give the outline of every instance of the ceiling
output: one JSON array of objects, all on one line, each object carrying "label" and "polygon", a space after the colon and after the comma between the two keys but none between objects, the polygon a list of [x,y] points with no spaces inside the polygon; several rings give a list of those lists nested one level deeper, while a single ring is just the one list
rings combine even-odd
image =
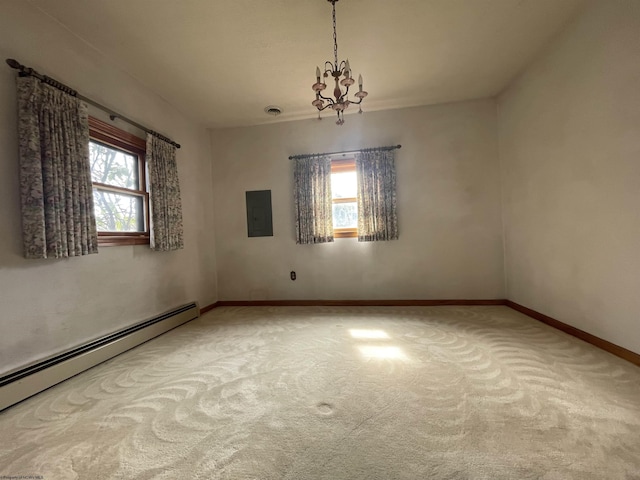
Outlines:
[{"label": "ceiling", "polygon": [[[56,19],[116,64],[187,115],[212,128],[241,126],[316,117],[311,86],[315,81],[315,68],[333,57],[331,5],[325,0],[31,0],[35,6]],[[365,111],[433,104],[494,96],[500,93],[577,11],[584,0],[341,0],[336,4],[339,59],[349,58],[355,77],[361,73],[369,96],[362,105]],[[271,103],[280,106],[284,113],[277,117],[268,116],[262,109]]]}]

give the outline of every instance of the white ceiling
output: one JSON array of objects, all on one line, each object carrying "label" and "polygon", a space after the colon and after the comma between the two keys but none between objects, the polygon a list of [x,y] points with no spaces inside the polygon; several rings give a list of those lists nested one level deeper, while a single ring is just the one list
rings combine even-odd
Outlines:
[{"label": "white ceiling", "polygon": [[[333,57],[331,5],[325,0],[32,0],[34,5],[55,18],[122,68],[186,114],[212,128],[248,125],[316,117],[311,86],[315,81],[315,68]],[[349,58],[354,74],[362,73],[369,96],[362,105],[365,111],[431,104],[494,96],[504,89],[576,12],[584,0],[339,0],[336,5],[339,59]],[[275,119],[265,114],[262,109],[270,103],[280,106],[284,113]]]}]

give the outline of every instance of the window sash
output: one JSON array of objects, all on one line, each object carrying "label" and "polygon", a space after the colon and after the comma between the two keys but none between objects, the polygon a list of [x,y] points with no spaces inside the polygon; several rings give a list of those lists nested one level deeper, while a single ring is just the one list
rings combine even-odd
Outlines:
[{"label": "window sash", "polygon": [[[142,190],[144,183],[144,165],[141,165],[141,158],[139,154],[134,152],[129,151],[110,144],[106,142],[100,141],[94,138],[90,138],[90,143],[92,143],[108,149],[114,151],[124,154],[135,159],[135,169],[134,169],[136,188]],[[131,187],[122,187],[116,184],[99,182],[92,180],[92,184],[106,185],[114,187],[129,188],[134,189]]]},{"label": "window sash", "polygon": [[127,234],[148,235],[147,227],[149,218],[148,205],[148,193],[143,191],[133,190],[95,183],[93,185],[94,191],[102,191],[115,193],[133,197],[137,197],[141,199],[141,213],[140,211],[141,218],[136,217],[136,223],[142,223],[142,230],[131,231],[113,230],[99,230],[98,235],[104,235],[117,236],[121,234]]}]

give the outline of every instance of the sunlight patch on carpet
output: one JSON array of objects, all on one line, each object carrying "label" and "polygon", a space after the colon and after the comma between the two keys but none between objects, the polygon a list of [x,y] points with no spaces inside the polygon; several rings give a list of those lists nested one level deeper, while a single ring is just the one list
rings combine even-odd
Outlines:
[{"label": "sunlight patch on carpet", "polygon": [[358,339],[390,339],[389,335],[383,330],[365,329],[349,329],[349,332],[352,337]]},{"label": "sunlight patch on carpet", "polygon": [[361,345],[357,347],[363,356],[368,359],[372,358],[385,359],[390,359],[406,361],[409,359],[400,347],[394,346]]}]

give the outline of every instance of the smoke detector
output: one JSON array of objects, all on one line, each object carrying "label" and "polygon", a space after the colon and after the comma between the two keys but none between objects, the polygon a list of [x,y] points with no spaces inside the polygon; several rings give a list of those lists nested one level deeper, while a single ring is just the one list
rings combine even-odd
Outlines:
[{"label": "smoke detector", "polygon": [[263,109],[268,115],[276,116],[280,115],[282,113],[282,109],[280,107],[273,105],[269,105]]}]

